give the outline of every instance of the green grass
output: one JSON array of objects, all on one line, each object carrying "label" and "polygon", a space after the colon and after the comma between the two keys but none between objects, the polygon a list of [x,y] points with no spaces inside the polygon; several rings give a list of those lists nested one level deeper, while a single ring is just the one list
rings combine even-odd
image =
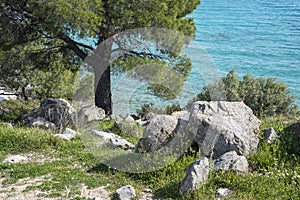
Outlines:
[{"label": "green grass", "polygon": [[[228,199],[299,199],[300,193],[300,160],[299,143],[294,144],[297,140],[300,134],[299,132],[295,133],[295,129],[291,120],[284,124],[285,119],[281,118],[269,118],[264,120],[261,126],[261,130],[269,127],[273,127],[281,138],[278,142],[271,144],[261,142],[257,153],[249,156],[248,161],[250,164],[250,173],[242,175],[229,172],[211,172],[209,179],[200,189],[187,196],[181,196],[178,191],[181,180],[184,178],[186,169],[193,161],[199,157],[199,153],[190,149],[175,162],[160,170],[152,172],[139,174],[120,172],[109,168],[99,162],[85,147],[79,136],[71,141],[66,141],[53,137],[52,133],[38,129],[22,127],[9,128],[0,124],[0,160],[2,160],[9,154],[35,153],[44,155],[46,157],[53,157],[57,158],[53,162],[48,161],[44,163],[22,163],[16,164],[0,163],[0,170],[4,185],[14,184],[20,179],[28,177],[34,178],[44,176],[48,178],[40,185],[27,187],[27,190],[33,190],[37,189],[50,192],[47,196],[52,197],[78,197],[75,199],[85,199],[80,197],[80,186],[84,184],[90,188],[95,188],[101,186],[110,185],[106,188],[112,192],[112,198],[114,197],[113,192],[118,188],[125,185],[130,184],[137,190],[137,194],[140,195],[143,188],[148,188],[152,189],[154,195],[163,199],[214,199],[216,194],[216,189],[223,187],[229,188],[234,191]],[[101,123],[102,130],[113,131],[113,122],[107,121]],[[263,138],[262,130],[259,137]],[[66,195],[66,189],[71,192]]]}]

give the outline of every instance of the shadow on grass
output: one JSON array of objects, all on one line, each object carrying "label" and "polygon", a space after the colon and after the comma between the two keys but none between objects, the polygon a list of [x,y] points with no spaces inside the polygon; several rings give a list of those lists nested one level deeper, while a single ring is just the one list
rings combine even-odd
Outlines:
[{"label": "shadow on grass", "polygon": [[104,164],[101,163],[87,170],[87,173],[92,173],[90,174],[97,173],[106,173],[113,170],[113,171],[115,171]]},{"label": "shadow on grass", "polygon": [[290,155],[294,155],[293,154],[298,158],[297,160],[299,164],[300,162],[300,122],[297,122],[293,124],[284,129],[284,133],[280,136],[281,138],[281,147],[284,151]]}]

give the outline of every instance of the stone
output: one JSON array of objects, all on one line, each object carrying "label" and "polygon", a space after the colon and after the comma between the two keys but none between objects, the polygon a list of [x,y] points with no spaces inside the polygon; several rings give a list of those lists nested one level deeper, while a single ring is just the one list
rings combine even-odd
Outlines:
[{"label": "stone", "polygon": [[62,139],[70,141],[71,140],[77,136],[78,134],[79,136],[79,133],[69,128],[66,128],[64,132],[62,133],[64,134],[55,134],[54,137],[58,137]]},{"label": "stone", "polygon": [[[159,149],[167,140],[175,130],[177,126],[178,120],[174,117],[167,115],[156,115],[145,128],[143,134],[143,138],[140,139],[137,145],[136,151],[139,152],[149,152],[149,150],[154,151]],[[145,147],[152,147],[150,148],[143,148]]]},{"label": "stone", "polygon": [[126,140],[125,139],[115,138],[111,138],[110,141],[111,139],[111,143],[115,146],[126,150],[130,149],[134,149],[135,147],[135,146]]},{"label": "stone", "polygon": [[135,121],[133,117],[130,115],[128,115],[125,119],[125,121],[130,122],[134,122]]},{"label": "stone", "polygon": [[176,111],[171,114],[171,116],[176,117],[174,118],[181,119],[186,121],[190,121],[189,120],[190,113],[188,111],[184,110],[182,111]]},{"label": "stone", "polygon": [[219,158],[215,160],[214,161],[214,169],[218,171],[222,171],[222,170],[235,172],[240,173],[244,173],[248,171],[248,164],[247,159],[243,156],[239,156],[235,151],[231,151],[226,153]]},{"label": "stone", "polygon": [[191,133],[195,134],[195,140],[200,148],[202,154],[208,157],[212,156],[213,160],[230,151],[235,151],[240,155],[247,155],[257,150],[259,140],[258,137],[258,132],[260,121],[253,114],[252,110],[242,102],[235,102],[213,101],[209,102],[200,101],[193,103],[189,120],[188,129]]},{"label": "stone", "polygon": [[109,140],[113,138],[120,138],[119,136],[115,134],[102,131],[94,130],[92,130],[91,133],[96,136],[100,137],[104,140]]},{"label": "stone", "polygon": [[209,175],[209,162],[208,158],[204,157],[203,157],[197,160],[188,167],[186,173],[185,177],[181,183],[180,186],[180,193],[186,195],[199,188],[202,182],[203,185],[207,180]]},{"label": "stone", "polygon": [[56,126],[59,131],[63,131],[64,129],[67,125],[74,126],[74,122],[75,114],[76,114],[75,110],[66,100],[62,99],[57,99],[47,98],[49,99],[44,99],[41,103],[39,108],[34,110],[31,113],[27,114],[23,114],[22,118],[26,125],[32,126],[33,121],[38,118],[43,118],[47,121],[52,123]]},{"label": "stone", "polygon": [[264,130],[265,134],[265,138],[268,143],[272,143],[275,142],[278,138],[278,136],[273,128],[269,128]]},{"label": "stone", "polygon": [[148,121],[144,121],[140,119],[136,120],[136,122],[141,126],[145,126],[149,124],[149,122]]},{"label": "stone", "polygon": [[108,142],[108,141],[115,147],[121,148],[125,150],[134,149],[135,147],[134,145],[126,140],[115,134],[102,131],[92,130],[91,133],[96,136],[101,137],[104,141]]},{"label": "stone", "polygon": [[106,117],[105,112],[104,110],[94,105],[88,105],[90,106],[85,106],[80,109],[78,113],[78,125],[81,126],[82,126],[90,122],[95,121],[99,121],[105,118]]},{"label": "stone", "polygon": [[3,162],[15,164],[16,163],[26,162],[28,158],[29,157],[27,157],[20,155],[12,155],[8,156],[7,158],[5,158]]},{"label": "stone", "polygon": [[117,196],[119,200],[128,200],[132,199],[136,197],[135,189],[131,186],[129,185],[125,185],[127,186],[124,186],[116,190]]},{"label": "stone", "polygon": [[39,117],[35,119],[34,119],[31,125],[31,126],[47,130],[55,131],[56,129],[56,128],[55,124],[54,124],[50,122],[45,120],[45,118]]},{"label": "stone", "polygon": [[11,123],[3,122],[2,123],[3,125],[9,128],[13,129],[13,125]]},{"label": "stone", "polygon": [[232,192],[233,191],[228,188],[218,188],[216,192],[217,192],[217,196],[220,198],[226,197],[230,196],[230,195]]}]

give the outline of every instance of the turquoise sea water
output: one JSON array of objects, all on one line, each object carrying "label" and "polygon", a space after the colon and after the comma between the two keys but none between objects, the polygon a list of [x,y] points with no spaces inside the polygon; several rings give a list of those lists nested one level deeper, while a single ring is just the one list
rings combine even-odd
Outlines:
[{"label": "turquoise sea water", "polygon": [[[201,4],[197,10],[192,14],[196,22],[197,30],[195,42],[205,49],[212,59],[219,70],[221,75],[226,75],[232,68],[236,68],[237,72],[241,77],[248,73],[256,77],[274,77],[279,81],[285,82],[289,87],[294,95],[298,96],[297,102],[300,106],[300,7],[300,0],[254,0],[250,1],[244,0],[202,0]],[[191,74],[189,81],[193,82],[197,82],[197,76]]]},{"label": "turquoise sea water", "polygon": [[[289,87],[293,95],[298,95],[297,101],[300,106],[300,6],[300,0],[254,0],[250,1],[244,0],[202,0],[201,6],[191,15],[195,20],[197,28],[196,38],[184,52],[193,60],[193,69],[182,94],[178,99],[170,102],[163,101],[158,98],[151,96],[145,92],[145,86],[133,81],[122,80],[115,84],[116,88],[125,85],[122,94],[117,92],[113,96],[115,105],[117,110],[124,108],[123,102],[128,102],[127,108],[132,112],[142,104],[152,102],[162,106],[173,103],[178,103],[183,105],[196,94],[200,92],[204,84],[213,81],[214,78],[226,75],[231,69],[235,68],[240,77],[248,73],[256,77],[274,77],[279,81],[285,82]],[[125,91],[128,86],[134,88],[134,90]],[[126,99],[118,98],[123,95]]]}]

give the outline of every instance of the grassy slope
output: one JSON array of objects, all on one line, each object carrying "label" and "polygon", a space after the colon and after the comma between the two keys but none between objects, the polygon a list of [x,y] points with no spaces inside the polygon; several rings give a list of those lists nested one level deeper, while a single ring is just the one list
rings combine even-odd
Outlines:
[{"label": "grassy slope", "polygon": [[189,196],[183,197],[178,194],[178,187],[185,174],[186,167],[196,159],[200,155],[192,150],[187,151],[180,159],[161,170],[149,173],[139,174],[134,174],[119,172],[108,168],[100,163],[85,148],[79,137],[69,142],[53,137],[51,133],[38,129],[21,127],[12,129],[8,128],[0,123],[0,159],[1,161],[9,154],[13,154],[32,153],[41,154],[48,158],[51,157],[56,159],[42,163],[24,163],[14,164],[0,163],[0,170],[3,185],[8,185],[16,183],[18,179],[29,177],[39,177],[44,175],[49,178],[38,186],[28,187],[27,190],[38,189],[44,191],[51,191],[48,196],[53,197],[66,197],[66,187],[70,192],[67,197],[72,197],[79,196],[80,192],[80,185],[84,184],[89,187],[93,188],[109,184],[108,190],[113,191],[121,186],[129,184],[136,188],[138,194],[140,195],[143,188],[149,188],[153,190],[154,195],[165,199],[169,198],[174,199],[214,199],[217,189],[221,187],[227,187],[234,191],[229,199],[298,199],[300,196],[300,172],[299,143],[293,146],[292,144],[299,141],[299,129],[297,135],[288,124],[283,123],[284,119],[276,118],[268,118],[262,124],[261,129],[272,126],[281,137],[280,141],[273,144],[269,144],[261,142],[258,152],[248,158],[251,168],[251,173],[244,175],[239,175],[232,173],[212,172],[209,179],[206,184]]}]

